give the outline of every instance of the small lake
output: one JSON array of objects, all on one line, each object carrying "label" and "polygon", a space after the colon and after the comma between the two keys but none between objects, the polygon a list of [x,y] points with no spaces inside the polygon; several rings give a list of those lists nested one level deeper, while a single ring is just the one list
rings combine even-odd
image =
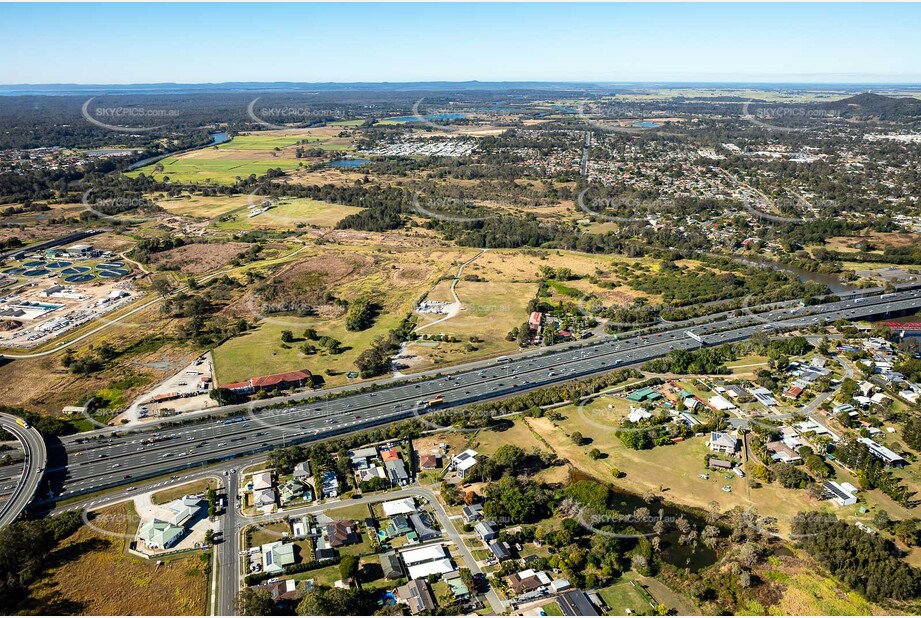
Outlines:
[{"label": "small lake", "polygon": [[632,124],[631,126],[641,128],[657,128],[661,126],[661,124],[649,121],[641,121]]},{"label": "small lake", "polygon": [[370,159],[342,159],[329,162],[327,165],[338,168],[357,168],[362,166],[368,163],[370,163]]}]

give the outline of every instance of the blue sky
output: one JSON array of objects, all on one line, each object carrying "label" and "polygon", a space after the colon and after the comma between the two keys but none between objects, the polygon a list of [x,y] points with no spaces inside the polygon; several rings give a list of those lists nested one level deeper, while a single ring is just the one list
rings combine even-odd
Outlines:
[{"label": "blue sky", "polygon": [[465,80],[620,81],[904,82],[921,82],[921,4],[510,4],[0,4],[0,83],[114,83],[262,81],[316,82]]}]

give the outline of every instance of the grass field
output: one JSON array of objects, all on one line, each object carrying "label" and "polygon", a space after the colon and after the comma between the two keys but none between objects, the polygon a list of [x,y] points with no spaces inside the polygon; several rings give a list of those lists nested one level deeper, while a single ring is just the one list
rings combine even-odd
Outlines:
[{"label": "grass field", "polygon": [[156,201],[159,205],[170,213],[176,215],[197,218],[215,218],[238,209],[242,209],[248,206],[248,195],[230,196],[211,196],[187,195],[181,198],[161,200]]},{"label": "grass field", "polygon": [[[549,443],[561,458],[569,460],[574,467],[603,480],[610,480],[615,484],[635,493],[654,492],[677,504],[707,509],[715,502],[723,512],[736,506],[753,507],[762,515],[772,515],[778,518],[779,532],[788,532],[791,519],[798,511],[828,508],[828,503],[809,502],[805,492],[784,489],[776,485],[766,485],[759,489],[750,489],[745,479],[734,477],[727,479],[721,474],[711,472],[709,480],[700,479],[697,475],[704,472],[704,456],[708,451],[704,438],[693,438],[677,444],[639,451],[627,449],[613,433],[599,428],[596,417],[590,422],[570,405],[560,409],[566,418],[556,424],[547,419],[524,419],[517,422],[526,422]],[[576,446],[568,436],[576,430],[591,439],[591,444]],[[597,448],[609,457],[593,461],[587,453],[592,448]],[[625,476],[614,481],[611,474],[612,467],[620,470]],[[732,488],[731,494],[721,490],[724,484]]]},{"label": "grass field", "polygon": [[186,495],[192,495],[205,494],[210,487],[216,486],[216,482],[212,479],[204,479],[156,492],[151,495],[151,501],[155,504],[164,504],[171,501]]},{"label": "grass field", "polygon": [[195,156],[190,154],[166,158],[156,164],[163,167],[162,172],[154,172],[154,164],[127,174],[133,177],[143,173],[158,180],[168,177],[171,181],[180,183],[207,182],[214,184],[229,184],[240,178],[245,178],[251,175],[262,176],[270,169],[279,168],[286,171],[295,169],[302,165],[302,162],[294,159],[270,158],[223,158]]},{"label": "grass field", "polygon": [[233,219],[216,223],[214,227],[224,230],[247,230],[257,228],[282,229],[293,229],[300,225],[308,225],[322,227],[332,227],[344,217],[361,211],[362,208],[333,204],[306,198],[283,198],[279,204],[268,211],[253,217],[249,217],[249,211],[245,208],[240,209]]},{"label": "grass field", "polygon": [[631,571],[624,574],[618,582],[605,588],[598,590],[599,595],[609,607],[613,615],[621,616],[626,614],[626,610],[630,608],[633,612],[645,613],[652,610],[643,595],[635,588],[632,582],[637,579],[636,573]]},{"label": "grass field", "polygon": [[[166,561],[162,565],[125,554],[125,539],[100,534],[85,526],[64,541],[52,557],[46,575],[30,588],[31,597],[37,601],[32,613],[50,615],[205,615],[208,578],[204,571],[205,564],[197,554]],[[131,525],[129,507],[121,505],[106,510],[110,523],[105,526],[115,532],[125,533]]]},{"label": "grass field", "polygon": [[830,577],[825,577],[815,572],[802,571],[791,575],[779,574],[787,587],[779,604],[779,614],[796,615],[858,616],[879,615],[879,609],[865,600],[859,593],[845,589]]},{"label": "grass field", "polygon": [[[348,382],[345,373],[356,369],[354,362],[361,353],[370,347],[376,337],[383,336],[396,327],[412,309],[415,302],[442,274],[456,268],[458,253],[453,251],[369,251],[365,249],[319,249],[314,256],[307,253],[294,266],[298,268],[285,275],[285,285],[297,285],[317,280],[319,268],[329,273],[340,267],[336,275],[319,282],[319,289],[327,289],[338,298],[350,300],[363,296],[373,299],[380,305],[381,311],[371,327],[362,331],[347,331],[345,316],[272,316],[262,319],[255,329],[225,342],[214,350],[214,362],[219,384],[305,367],[316,375],[323,376],[330,387]],[[308,328],[315,328],[320,336],[330,336],[340,341],[343,349],[340,354],[331,355],[323,352],[308,356],[302,352],[303,339],[284,345],[281,340],[281,331],[290,329],[297,338]]]}]

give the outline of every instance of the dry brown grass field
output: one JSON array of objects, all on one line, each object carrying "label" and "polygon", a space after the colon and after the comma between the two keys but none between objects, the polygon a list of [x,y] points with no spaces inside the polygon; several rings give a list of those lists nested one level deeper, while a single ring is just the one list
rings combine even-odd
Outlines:
[{"label": "dry brown grass field", "polygon": [[[101,534],[85,526],[64,541],[52,558],[53,564],[44,577],[32,586],[30,591],[35,603],[32,614],[52,614],[61,613],[99,615],[205,615],[208,578],[204,572],[205,563],[195,554],[166,561],[162,564],[128,555],[125,551],[125,538]],[[117,506],[102,512],[105,529],[118,533],[133,533],[136,525],[131,507]]]}]

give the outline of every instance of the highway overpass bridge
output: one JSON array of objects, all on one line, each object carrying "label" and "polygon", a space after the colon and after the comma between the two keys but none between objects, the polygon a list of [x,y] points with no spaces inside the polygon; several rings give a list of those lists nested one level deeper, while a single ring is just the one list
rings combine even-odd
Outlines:
[{"label": "highway overpass bridge", "polygon": [[39,487],[47,462],[47,449],[42,435],[35,429],[30,427],[17,417],[8,414],[0,413],[0,427],[16,438],[22,445],[25,457],[21,476],[18,481],[8,500],[0,506],[0,528],[16,520],[32,500]]}]

